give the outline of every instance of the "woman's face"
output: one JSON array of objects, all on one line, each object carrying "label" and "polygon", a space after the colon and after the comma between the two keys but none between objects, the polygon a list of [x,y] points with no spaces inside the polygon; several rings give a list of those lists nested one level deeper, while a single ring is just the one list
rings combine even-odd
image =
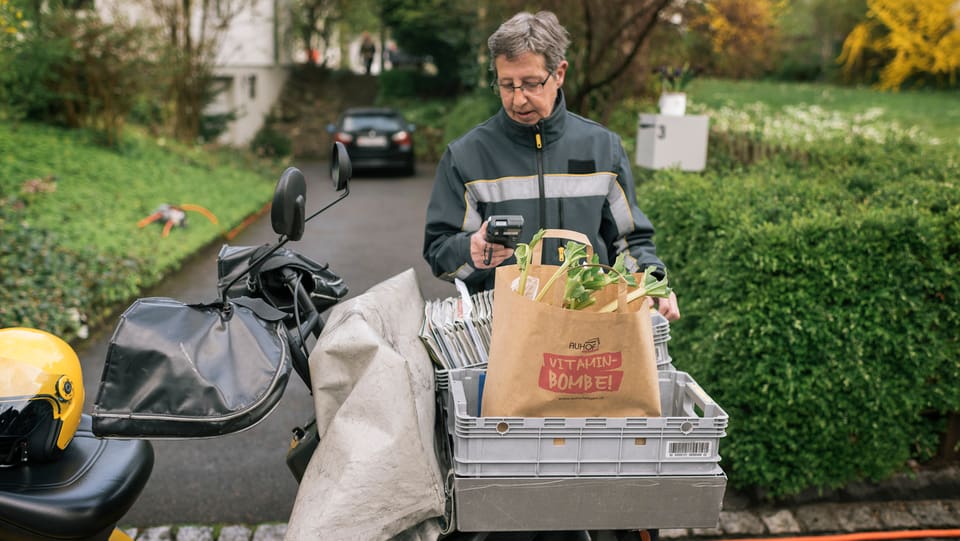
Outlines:
[{"label": "woman's face", "polygon": [[[563,60],[553,74],[546,72],[544,56],[536,53],[528,52],[510,60],[504,55],[497,57],[495,63],[498,78],[495,83],[499,88],[500,98],[505,111],[510,118],[522,124],[533,125],[551,114],[559,89],[563,83],[567,62]],[[520,85],[526,85],[526,89],[519,89]]]}]

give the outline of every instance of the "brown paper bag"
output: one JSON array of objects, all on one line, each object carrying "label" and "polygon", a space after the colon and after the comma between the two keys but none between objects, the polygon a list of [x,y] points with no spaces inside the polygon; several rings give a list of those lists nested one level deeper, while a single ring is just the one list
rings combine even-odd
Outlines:
[{"label": "brown paper bag", "polygon": [[[493,302],[492,335],[487,372],[482,399],[482,416],[559,417],[653,417],[661,415],[661,410],[649,298],[626,304],[627,286],[622,282],[597,293],[597,303],[582,310],[570,310],[561,308],[565,276],[556,282],[540,302],[518,294],[512,287],[521,274],[518,265],[497,268]],[[528,275],[542,287],[555,272],[556,266],[531,263]],[[548,230],[544,238],[566,238],[590,245],[580,233],[562,230]],[[614,299],[620,299],[618,309],[610,314],[595,311]],[[532,261],[538,263],[540,258],[538,250],[534,250]]]}]

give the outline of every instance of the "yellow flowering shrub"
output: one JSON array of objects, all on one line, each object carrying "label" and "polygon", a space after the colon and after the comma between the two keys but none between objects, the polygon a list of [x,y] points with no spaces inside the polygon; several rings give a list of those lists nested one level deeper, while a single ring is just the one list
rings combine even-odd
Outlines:
[{"label": "yellow flowering shrub", "polygon": [[867,0],[868,10],[866,20],[854,28],[845,40],[839,61],[848,75],[861,68],[867,56],[877,54],[886,61],[879,74],[878,87],[882,89],[897,90],[912,77],[929,76],[945,81],[951,86],[955,85],[960,67],[960,3],[955,0]]},{"label": "yellow flowering shrub", "polygon": [[0,0],[0,36],[6,37],[17,36],[21,31],[27,27],[28,23],[24,18],[23,11],[15,6],[10,0]]},{"label": "yellow flowering shrub", "polygon": [[737,78],[752,77],[759,75],[773,66],[776,50],[774,45],[777,41],[776,17],[782,9],[781,5],[773,0],[713,0],[703,4],[703,12],[693,17],[689,23],[690,29],[708,37],[714,60],[713,72]]}]

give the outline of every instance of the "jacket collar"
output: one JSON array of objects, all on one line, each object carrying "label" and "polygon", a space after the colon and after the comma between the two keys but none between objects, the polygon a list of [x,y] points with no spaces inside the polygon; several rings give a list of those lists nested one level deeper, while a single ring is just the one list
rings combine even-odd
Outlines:
[{"label": "jacket collar", "polygon": [[557,98],[551,115],[534,126],[519,123],[510,118],[502,107],[498,114],[499,123],[510,140],[522,146],[536,148],[535,134],[539,126],[543,145],[547,146],[559,139],[563,132],[567,115],[565,99],[562,89],[558,89]]}]

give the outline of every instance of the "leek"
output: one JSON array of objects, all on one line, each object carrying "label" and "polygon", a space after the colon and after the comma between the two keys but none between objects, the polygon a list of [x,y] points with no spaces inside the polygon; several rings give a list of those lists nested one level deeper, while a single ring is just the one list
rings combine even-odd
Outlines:
[{"label": "leek", "polygon": [[[672,290],[668,285],[666,276],[659,280],[651,274],[657,268],[653,266],[648,266],[644,272],[643,283],[636,289],[628,293],[626,300],[628,304],[642,297],[656,297],[665,298],[669,296]],[[600,308],[597,312],[612,312],[616,310],[619,302],[615,300]]]},{"label": "leek", "polygon": [[[602,289],[623,279],[628,286],[637,287],[636,278],[625,270],[625,253],[619,254],[612,267],[600,264],[598,255],[594,254],[590,262],[572,269],[568,273],[568,279],[566,285],[563,306],[570,309],[579,310],[592,305],[596,302],[594,292]],[[605,267],[610,272],[604,272]]]},{"label": "leek", "polygon": [[561,264],[540,290],[535,300],[540,301],[546,293],[552,286],[559,276],[563,275],[574,264],[586,258],[586,249],[585,245],[569,240],[564,248],[564,260]]},{"label": "leek", "polygon": [[530,261],[534,247],[541,239],[545,233],[545,229],[540,229],[532,238],[529,244],[525,243],[518,243],[514,253],[518,265],[520,269],[520,275],[518,287],[518,293],[522,296],[524,295]]}]

